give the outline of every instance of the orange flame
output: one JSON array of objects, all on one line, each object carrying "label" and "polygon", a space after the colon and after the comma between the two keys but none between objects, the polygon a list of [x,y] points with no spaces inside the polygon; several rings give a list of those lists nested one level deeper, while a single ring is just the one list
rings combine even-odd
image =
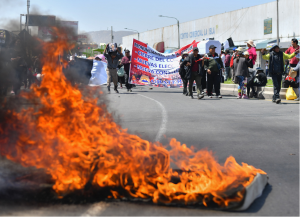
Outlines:
[{"label": "orange flame", "polygon": [[[142,139],[135,135],[131,135],[114,122],[111,115],[104,104],[97,105],[97,98],[92,97],[96,90],[91,88],[89,96],[84,97],[79,89],[70,85],[63,74],[61,65],[58,61],[59,56],[64,50],[69,50],[71,45],[65,40],[65,34],[54,28],[57,36],[56,41],[44,43],[45,52],[43,71],[44,77],[40,87],[34,86],[31,92],[22,96],[39,106],[25,109],[20,112],[10,111],[7,115],[6,125],[1,125],[0,132],[0,154],[26,167],[33,166],[44,169],[52,177],[55,182],[53,189],[61,196],[78,189],[82,189],[89,181],[93,186],[104,187],[122,187],[131,197],[152,199],[154,203],[167,203],[180,202],[186,204],[193,204],[201,202],[205,205],[211,201],[222,207],[226,207],[232,202],[237,202],[243,200],[243,191],[239,190],[233,197],[228,197],[227,190],[237,189],[241,186],[245,187],[250,184],[257,173],[266,173],[244,163],[240,166],[233,157],[229,157],[223,166],[216,161],[211,152],[206,150],[196,151],[173,139],[169,142],[172,150],[168,151],[159,143],[152,143]],[[111,189],[112,197],[119,198],[126,196],[117,191]],[[174,162],[182,171],[175,171],[170,168],[170,161]],[[11,132],[17,132],[17,138],[11,137]]]}]

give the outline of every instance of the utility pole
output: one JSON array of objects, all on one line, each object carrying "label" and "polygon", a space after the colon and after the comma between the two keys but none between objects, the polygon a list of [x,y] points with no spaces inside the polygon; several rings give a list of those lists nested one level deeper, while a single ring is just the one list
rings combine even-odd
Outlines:
[{"label": "utility pole", "polygon": [[279,47],[279,0],[277,0],[277,44]]},{"label": "utility pole", "polygon": [[114,36],[113,35],[113,27],[111,25],[111,43],[113,43]]},{"label": "utility pole", "polygon": [[180,29],[179,20],[178,19],[174,17],[170,17],[161,15],[159,15],[159,17],[163,17],[172,18],[177,20],[178,32],[178,49],[180,49]]},{"label": "utility pole", "polygon": [[28,26],[29,22],[29,12],[30,4],[30,0],[27,0],[27,32],[29,28]]},{"label": "utility pole", "polygon": [[180,29],[178,28],[180,28],[179,24],[179,20],[177,20],[178,30],[178,47],[180,50]]}]

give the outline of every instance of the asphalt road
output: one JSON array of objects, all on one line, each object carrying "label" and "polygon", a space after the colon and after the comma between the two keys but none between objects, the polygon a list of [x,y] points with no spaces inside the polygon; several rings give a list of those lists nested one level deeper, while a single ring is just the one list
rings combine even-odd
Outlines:
[{"label": "asphalt road", "polygon": [[116,121],[129,131],[151,141],[158,139],[164,144],[168,143],[169,138],[175,138],[182,143],[201,149],[206,148],[213,151],[222,164],[229,155],[234,156],[238,163],[244,162],[261,169],[268,173],[269,179],[269,184],[265,189],[262,196],[255,201],[247,211],[241,212],[231,212],[197,209],[159,206],[139,203],[123,202],[100,202],[86,205],[55,205],[19,204],[11,204],[0,202],[0,215],[140,215],[156,216],[161,215],[175,215],[179,216],[186,215],[222,215],[233,216],[238,215],[247,216],[252,215],[261,216],[265,215],[299,216],[299,103],[285,101],[281,104],[277,105],[267,100],[238,100],[232,96],[223,96],[223,99],[210,99],[206,97],[202,100],[192,99],[182,95],[180,89],[171,89],[138,87],[128,94],[125,89],[121,89],[119,94],[112,93],[107,96],[109,103],[109,108],[114,114]]}]

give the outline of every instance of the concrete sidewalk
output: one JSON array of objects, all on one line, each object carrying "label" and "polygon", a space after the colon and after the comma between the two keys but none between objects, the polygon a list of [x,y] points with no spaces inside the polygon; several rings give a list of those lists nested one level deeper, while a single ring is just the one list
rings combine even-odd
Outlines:
[{"label": "concrete sidewalk", "polygon": [[[273,87],[256,87],[256,89],[258,93],[258,98],[261,99],[272,99],[274,93],[273,91]],[[221,87],[221,94],[224,95],[230,95],[237,96],[238,89],[238,85],[236,84],[223,84],[222,82]],[[282,88],[280,92],[280,98],[284,100],[286,99],[286,93],[288,88]],[[291,102],[294,100],[288,100]],[[298,101],[293,101],[296,102],[300,102]],[[251,97],[251,94],[250,95]]]}]

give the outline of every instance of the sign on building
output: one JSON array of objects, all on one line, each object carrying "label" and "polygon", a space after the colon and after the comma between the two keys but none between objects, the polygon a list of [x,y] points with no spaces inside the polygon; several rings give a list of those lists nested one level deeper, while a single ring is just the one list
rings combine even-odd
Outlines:
[{"label": "sign on building", "polygon": [[264,35],[268,34],[272,34],[272,18],[267,18],[269,19],[265,19],[264,22]]},{"label": "sign on building", "polygon": [[56,17],[54,16],[35,15],[29,15],[29,19],[27,18],[27,14],[26,16],[26,23],[28,20],[28,25],[31,26],[54,26],[56,22]]}]

